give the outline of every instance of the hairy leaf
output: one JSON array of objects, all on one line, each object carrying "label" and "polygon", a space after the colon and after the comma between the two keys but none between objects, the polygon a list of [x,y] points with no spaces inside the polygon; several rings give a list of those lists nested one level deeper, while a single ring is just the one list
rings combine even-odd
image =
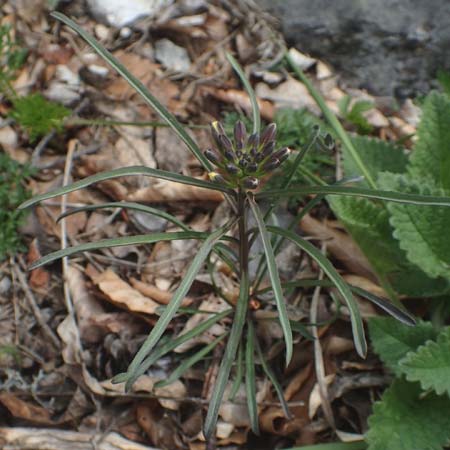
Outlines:
[{"label": "hairy leaf", "polygon": [[438,336],[436,341],[429,341],[417,349],[417,351],[408,353],[399,365],[401,371],[405,373],[408,381],[419,381],[424,390],[433,389],[436,393],[440,395],[446,392],[450,397],[450,327],[446,327]]},{"label": "hairy leaf", "polygon": [[410,352],[414,352],[418,347],[431,339],[435,339],[437,333],[431,323],[422,321],[417,323],[415,327],[406,326],[391,318],[374,317],[369,320],[369,332],[373,347],[375,351],[386,366],[392,370],[395,374],[399,375],[403,372],[398,363]]},{"label": "hairy leaf", "polygon": [[450,399],[446,396],[438,396],[430,392],[425,397],[418,383],[411,383],[401,380],[396,380],[385,392],[381,400],[374,405],[373,414],[369,419],[370,428],[367,436],[368,450],[441,450],[450,437]]},{"label": "hairy leaf", "polygon": [[[411,205],[391,204],[387,205],[391,216],[390,221],[395,230],[394,235],[399,242],[400,247],[406,252],[408,259],[419,267],[431,277],[443,276],[450,279],[450,239],[447,238],[450,221],[450,209],[445,207],[423,208]],[[415,182],[406,176],[384,173],[380,175],[379,181],[383,188],[401,191],[409,194],[438,196],[443,194],[442,190],[422,182]]]},{"label": "hairy leaf", "polygon": [[450,97],[432,91],[427,97],[423,105],[422,117],[417,132],[418,140],[414,147],[411,157],[408,171],[412,178],[416,180],[424,180],[428,182],[434,182],[434,184],[448,192],[450,191],[450,108]]}]

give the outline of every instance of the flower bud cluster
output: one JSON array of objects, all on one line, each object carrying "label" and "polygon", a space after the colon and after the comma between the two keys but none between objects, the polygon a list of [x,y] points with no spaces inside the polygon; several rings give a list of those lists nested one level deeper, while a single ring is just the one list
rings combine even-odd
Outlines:
[{"label": "flower bud cluster", "polygon": [[273,171],[281,165],[289,156],[290,152],[289,148],[276,149],[276,127],[274,123],[269,124],[261,134],[252,134],[248,136],[244,123],[240,121],[235,123],[233,141],[226,136],[223,126],[217,121],[211,124],[213,138],[218,150],[209,149],[204,152],[205,157],[218,169],[208,174],[213,181],[222,183],[232,188],[240,187],[251,190],[258,188],[260,178]]}]

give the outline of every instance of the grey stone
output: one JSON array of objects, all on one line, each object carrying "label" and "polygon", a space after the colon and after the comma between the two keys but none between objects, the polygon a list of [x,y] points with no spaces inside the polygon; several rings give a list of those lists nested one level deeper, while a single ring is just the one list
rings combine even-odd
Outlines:
[{"label": "grey stone", "polygon": [[346,81],[354,87],[364,88],[377,95],[394,95],[401,98],[425,93],[435,85],[436,71],[440,69],[450,70],[450,2],[445,0],[256,0],[257,4],[273,13],[281,19],[282,30],[288,43],[295,46],[301,51],[330,63],[342,77]]}]

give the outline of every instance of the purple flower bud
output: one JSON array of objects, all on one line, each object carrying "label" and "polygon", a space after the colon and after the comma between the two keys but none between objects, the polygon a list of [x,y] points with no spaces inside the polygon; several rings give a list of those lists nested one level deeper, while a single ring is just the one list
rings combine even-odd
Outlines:
[{"label": "purple flower bud", "polygon": [[234,128],[234,136],[235,144],[237,149],[241,149],[244,147],[244,143],[246,139],[246,135],[247,135],[245,126],[243,122],[241,121],[237,121]]},{"label": "purple flower bud", "polygon": [[258,164],[256,163],[250,163],[247,168],[247,170],[249,173],[253,173],[257,171],[258,167]]},{"label": "purple flower bud", "polygon": [[237,150],[236,152],[236,156],[237,158],[241,158],[243,156],[243,152],[241,150]]},{"label": "purple flower bud", "polygon": [[213,137],[214,140],[219,147],[220,145],[220,143],[219,136],[225,134],[224,128],[223,127],[220,122],[216,121],[214,121],[211,125],[211,133]]},{"label": "purple flower bud", "polygon": [[266,162],[263,166],[263,170],[266,172],[270,172],[274,170],[279,167],[281,163],[279,159],[270,159],[270,160]]},{"label": "purple flower bud", "polygon": [[331,150],[334,148],[335,144],[335,143],[332,137],[329,133],[327,133],[324,139],[324,142],[326,147]]},{"label": "purple flower bud", "polygon": [[249,162],[245,159],[243,157],[240,161],[239,159],[239,163],[238,163],[241,168],[244,169],[247,167],[248,163]]},{"label": "purple flower bud", "polygon": [[253,158],[254,157],[258,154],[257,148],[253,147],[252,149],[251,147],[250,154]]},{"label": "purple flower bud", "polygon": [[262,156],[265,158],[272,154],[275,148],[275,141],[271,141],[267,143],[266,143],[262,149],[261,152]]},{"label": "purple flower bud", "polygon": [[285,147],[275,153],[274,153],[273,157],[279,159],[281,163],[282,162],[285,161],[289,156],[291,152],[289,148]]},{"label": "purple flower bud", "polygon": [[232,150],[233,148],[231,140],[225,135],[223,134],[221,135],[219,135],[220,149],[223,153],[224,152],[227,150]]},{"label": "purple flower bud", "polygon": [[208,174],[211,181],[219,183],[225,183],[226,181],[223,176],[219,174],[216,172],[211,172]]},{"label": "purple flower bud", "polygon": [[252,147],[258,147],[259,143],[259,135],[256,133],[250,135],[247,141],[247,146]]},{"label": "purple flower bud", "polygon": [[239,172],[239,168],[235,165],[232,163],[227,163],[225,167],[228,173],[235,175]]},{"label": "purple flower bud", "polygon": [[270,123],[265,129],[261,135],[260,140],[260,145],[263,145],[271,141],[274,141],[276,136],[276,124],[274,123]]},{"label": "purple flower bud", "polygon": [[216,165],[220,164],[220,160],[218,154],[214,151],[212,149],[208,149],[204,151],[204,153],[205,157],[212,163]]},{"label": "purple flower bud", "polygon": [[257,188],[259,184],[259,180],[257,178],[253,177],[247,177],[243,182],[243,186],[248,189],[250,189],[252,190]]},{"label": "purple flower bud", "polygon": [[235,154],[233,150],[225,150],[223,153],[226,159],[230,161],[234,161],[236,155]]}]

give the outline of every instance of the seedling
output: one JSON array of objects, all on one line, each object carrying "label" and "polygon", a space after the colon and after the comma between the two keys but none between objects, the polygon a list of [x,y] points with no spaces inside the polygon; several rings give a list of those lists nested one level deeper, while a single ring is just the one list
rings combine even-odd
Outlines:
[{"label": "seedling", "polygon": [[[242,122],[235,123],[233,137],[227,136],[219,122],[212,123],[212,134],[217,148],[203,152],[182,126],[134,76],[91,36],[70,19],[59,13],[51,14],[73,29],[129,83],[174,131],[198,160],[209,176],[209,181],[147,167],[133,166],[97,174],[45,194],[39,195],[21,205],[25,208],[44,200],[71,192],[101,181],[123,176],[137,175],[153,177],[221,192],[230,205],[232,213],[225,225],[210,233],[193,231],[190,227],[169,214],[135,203],[109,203],[108,207],[135,209],[156,215],[162,215],[183,230],[109,239],[70,247],[45,256],[31,265],[33,269],[63,257],[88,250],[184,239],[197,239],[200,243],[200,247],[177,290],[128,368],[127,372],[116,376],[113,382],[125,382],[127,389],[161,357],[192,337],[198,336],[226,316],[233,317],[230,332],[207,347],[209,352],[226,338],[226,345],[204,425],[205,437],[210,440],[215,429],[220,406],[235,363],[235,386],[239,386],[244,375],[252,431],[258,433],[258,414],[255,394],[256,390],[255,358],[259,359],[262,368],[272,382],[286,413],[288,409],[280,386],[267,362],[256,333],[256,320],[250,308],[250,295],[258,295],[258,285],[267,271],[285,343],[285,363],[289,364],[293,354],[293,333],[299,330],[298,324],[290,318],[283,293],[284,285],[280,279],[274,257],[284,239],[291,241],[316,261],[328,278],[325,282],[334,286],[349,310],[356,350],[363,358],[367,350],[363,324],[353,293],[354,289],[347,284],[332,265],[318,249],[293,231],[296,221],[287,230],[271,224],[269,220],[280,198],[317,196],[306,204],[296,219],[314,206],[326,195],[360,196],[387,201],[428,205],[450,206],[450,198],[408,194],[342,185],[333,185],[306,187],[291,184],[306,152],[318,145],[327,147],[330,138],[322,138],[317,129],[312,130],[311,142],[296,153],[287,148],[278,148],[276,141],[276,127],[270,123],[261,133],[259,108],[255,95],[239,64],[230,54],[228,59],[249,94],[252,105],[252,129],[249,136]],[[219,314],[211,314],[210,318],[188,332],[171,340],[160,341],[167,327],[179,309],[197,274],[212,253],[225,262],[239,281],[239,294],[236,305]],[[362,292],[367,298],[410,326],[415,321],[407,312],[390,304],[387,300]],[[264,250],[264,256],[255,278],[250,278],[248,264],[257,235],[261,238]],[[264,183],[274,172],[283,170],[283,163],[292,151],[293,162],[282,178],[281,188],[265,190]],[[183,368],[189,367],[206,354],[203,348],[202,354],[185,362]],[[256,229],[249,229],[247,219],[251,213],[256,223]],[[324,284],[322,280],[308,280],[311,285]],[[64,215],[73,214],[87,208],[77,208]],[[176,370],[176,377],[182,376],[181,370]]]}]

